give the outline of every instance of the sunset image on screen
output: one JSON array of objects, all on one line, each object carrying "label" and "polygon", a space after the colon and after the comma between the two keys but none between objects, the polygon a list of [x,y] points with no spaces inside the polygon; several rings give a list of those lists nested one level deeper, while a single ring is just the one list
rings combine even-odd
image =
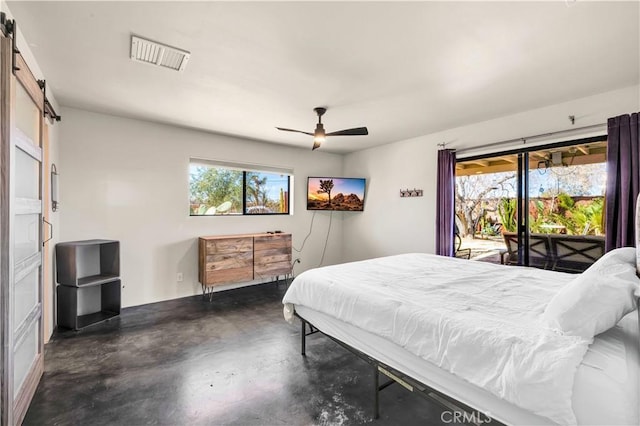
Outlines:
[{"label": "sunset image on screen", "polygon": [[317,178],[313,177],[308,179],[307,209],[312,210],[328,210],[351,211],[362,211],[364,205],[365,179],[349,178]]}]

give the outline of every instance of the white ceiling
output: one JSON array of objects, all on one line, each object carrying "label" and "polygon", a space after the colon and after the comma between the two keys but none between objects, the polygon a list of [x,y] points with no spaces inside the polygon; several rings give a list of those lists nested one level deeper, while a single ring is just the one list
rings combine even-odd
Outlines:
[{"label": "white ceiling", "polygon": [[[323,121],[328,132],[353,127],[368,126],[370,136],[329,138],[321,149],[332,152],[350,152],[640,83],[640,2],[585,2],[571,0],[552,2],[177,2],[7,2],[61,105],[173,124],[259,140],[311,148],[310,136],[277,131],[275,125],[313,132],[316,120],[314,106],[328,106]],[[191,59],[182,73],[130,61],[129,54],[131,33],[191,51]]]}]

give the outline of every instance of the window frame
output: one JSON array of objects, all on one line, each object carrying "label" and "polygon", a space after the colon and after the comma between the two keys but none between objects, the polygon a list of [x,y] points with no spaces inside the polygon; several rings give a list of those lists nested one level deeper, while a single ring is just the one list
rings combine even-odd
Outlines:
[{"label": "window frame", "polygon": [[[532,233],[530,229],[529,218],[528,209],[530,198],[530,178],[529,174],[530,170],[529,159],[530,153],[542,150],[550,150],[556,148],[587,144],[597,142],[608,142],[606,133],[601,135],[587,137],[578,139],[572,139],[544,144],[544,143],[521,147],[500,151],[460,157],[456,159],[456,163],[466,162],[486,159],[515,154],[518,154],[517,171],[517,192],[516,197],[518,205],[517,214],[517,229],[518,265],[530,267],[531,264],[529,256],[530,250],[525,248],[530,246],[530,237]],[[606,199],[606,185],[604,198]],[[604,235],[606,239],[606,230]]]},{"label": "window frame", "polygon": [[[199,158],[189,158],[189,169],[194,165],[230,170],[234,170],[242,172],[242,200],[241,212],[230,214],[193,214],[189,207],[189,217],[221,217],[225,216],[229,217],[260,216],[282,216],[293,215],[292,207],[293,187],[293,170],[283,168],[259,165],[255,164],[242,164],[223,161],[208,160]],[[260,213],[247,213],[247,175],[251,173],[280,174],[285,175],[287,181],[286,185],[288,194],[286,198],[286,212]],[[190,186],[188,190],[189,196],[189,206],[191,201],[191,190]],[[191,182],[189,173],[188,185],[190,185]]]}]

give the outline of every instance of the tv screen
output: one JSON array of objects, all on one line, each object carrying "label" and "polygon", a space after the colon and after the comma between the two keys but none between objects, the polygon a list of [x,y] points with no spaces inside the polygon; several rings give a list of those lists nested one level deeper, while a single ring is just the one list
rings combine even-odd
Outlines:
[{"label": "tv screen", "polygon": [[363,211],[364,206],[365,186],[365,178],[318,177],[308,177],[307,204],[307,210],[355,211]]}]

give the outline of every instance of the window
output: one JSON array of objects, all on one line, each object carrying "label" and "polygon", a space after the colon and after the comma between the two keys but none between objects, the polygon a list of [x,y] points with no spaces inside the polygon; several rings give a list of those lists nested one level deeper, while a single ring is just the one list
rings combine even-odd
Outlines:
[{"label": "window", "polygon": [[291,179],[291,171],[265,167],[261,170],[254,166],[245,166],[222,162],[191,159],[189,173],[190,201],[190,216],[289,214]]},{"label": "window", "polygon": [[[570,271],[583,270],[591,264],[584,259],[568,262],[568,250],[582,244],[604,253],[604,200],[606,185],[606,136],[602,136],[481,156],[458,159],[456,166],[456,248],[461,251],[467,248],[471,258],[488,261],[524,264],[549,269]],[[523,248],[528,239],[528,249]],[[522,251],[518,246],[519,241],[523,246]],[[518,211],[524,205],[526,211]]]}]

